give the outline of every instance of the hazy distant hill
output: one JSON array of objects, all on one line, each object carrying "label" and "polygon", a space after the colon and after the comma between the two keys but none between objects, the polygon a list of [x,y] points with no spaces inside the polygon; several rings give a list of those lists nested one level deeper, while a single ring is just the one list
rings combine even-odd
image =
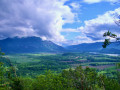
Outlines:
[{"label": "hazy distant hill", "polygon": [[84,43],[76,45],[67,46],[66,49],[67,49],[77,52],[96,52],[109,53],[120,53],[120,42],[111,43],[108,47],[104,49],[105,48],[102,48],[103,43],[101,42],[98,42],[94,43]]},{"label": "hazy distant hill", "polygon": [[30,53],[45,52],[56,52],[54,53],[61,52],[67,52],[65,51],[72,52],[95,52],[110,53],[120,53],[120,42],[114,43],[110,44],[107,48],[103,49],[102,46],[103,43],[102,42],[90,43],[83,43],[78,45],[74,45],[68,46],[64,48],[50,41],[45,41],[47,40],[43,41],[41,38],[37,37],[32,37],[20,38],[16,37],[14,38],[9,38],[2,40],[0,40],[0,48],[2,48],[2,51],[6,53]]},{"label": "hazy distant hill", "polygon": [[16,38],[9,38],[2,40],[0,40],[0,48],[2,48],[2,52],[3,51],[7,53],[25,53],[40,52],[62,52],[66,50],[62,47],[57,45],[50,41],[44,41],[38,37],[34,37],[20,38],[14,37]]}]

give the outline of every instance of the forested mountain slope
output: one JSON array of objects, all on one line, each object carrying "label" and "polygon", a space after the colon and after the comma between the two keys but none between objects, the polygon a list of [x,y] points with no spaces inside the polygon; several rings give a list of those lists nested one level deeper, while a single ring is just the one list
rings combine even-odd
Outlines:
[{"label": "forested mountain slope", "polygon": [[54,43],[50,41],[45,41],[47,40],[43,41],[41,38],[37,37],[33,37],[21,38],[16,37],[14,38],[9,38],[2,40],[0,40],[0,48],[2,48],[2,51],[6,53],[26,53],[41,52],[62,52],[66,50],[62,47],[58,45],[57,45]]},{"label": "forested mountain slope", "polygon": [[73,45],[65,47],[67,49],[72,50],[70,51],[81,52],[96,52],[109,53],[120,53],[120,42],[114,42],[107,46],[109,47],[105,48],[102,47],[103,43],[101,42],[97,42],[95,43],[84,43],[76,45]]}]

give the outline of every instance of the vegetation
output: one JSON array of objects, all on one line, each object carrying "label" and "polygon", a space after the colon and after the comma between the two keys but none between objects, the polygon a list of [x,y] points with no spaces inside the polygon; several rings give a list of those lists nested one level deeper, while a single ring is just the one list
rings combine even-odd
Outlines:
[{"label": "vegetation", "polygon": [[[36,78],[26,77],[14,77],[9,76],[9,74],[5,73],[4,74],[6,74],[6,77],[3,76],[3,74],[1,74],[1,83],[0,90],[42,90],[40,89],[45,90],[85,90],[83,89],[88,90],[119,90],[120,86],[120,85],[117,80],[108,78],[104,75],[98,75],[98,73],[93,69],[89,69],[91,68],[86,67],[86,69],[82,69],[82,67],[80,66],[75,69],[64,70],[60,73],[58,74],[56,73],[52,73],[52,71],[48,70],[45,74],[34,77]],[[2,70],[1,73],[3,73],[4,72]],[[9,77],[7,77],[8,74]]]},{"label": "vegetation", "polygon": [[[120,86],[120,79],[119,64],[116,63],[120,62],[120,57],[118,56],[111,56],[99,54],[89,53],[73,53],[55,54],[51,54],[47,53],[49,54],[14,54],[1,56],[0,59],[1,63],[0,64],[0,90],[49,90],[114,90],[119,90]],[[98,66],[98,69],[94,69],[97,68]],[[117,64],[116,66],[114,65]],[[93,67],[91,68],[88,67]]]},{"label": "vegetation", "polygon": [[[44,71],[49,69],[53,71],[56,71],[56,73],[60,73],[62,70],[70,68],[76,69],[75,68],[80,65],[84,68],[87,66],[91,67],[92,68],[96,68],[98,72],[100,72],[105,71],[108,76],[114,77],[113,73],[116,73],[116,66],[115,66],[119,61],[120,63],[120,56],[110,56],[101,54],[87,53],[72,53],[56,54],[44,54],[40,53],[42,54],[16,54],[6,55],[3,57],[1,59],[2,63],[4,61],[5,64],[10,66],[8,60],[6,58],[9,58],[16,69],[18,71],[16,71],[18,76],[30,76],[34,77],[35,75],[44,74]],[[5,60],[5,58],[6,59],[6,63]]]},{"label": "vegetation", "polygon": [[[108,31],[103,34],[103,37],[110,37],[107,39],[105,39],[103,46],[102,44],[103,48],[106,48],[111,42],[111,38],[113,38],[117,40],[115,41],[119,41],[120,39],[116,34],[114,34],[108,30]],[[120,16],[119,14],[116,18],[118,19],[114,21],[116,25],[120,26]]]}]

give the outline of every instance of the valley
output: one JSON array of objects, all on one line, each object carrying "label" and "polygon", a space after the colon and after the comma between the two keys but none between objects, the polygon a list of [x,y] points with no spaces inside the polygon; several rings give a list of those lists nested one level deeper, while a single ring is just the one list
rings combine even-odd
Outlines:
[{"label": "valley", "polygon": [[70,68],[74,69],[79,66],[81,65],[84,68],[88,67],[93,68],[100,74],[105,74],[111,77],[115,77],[116,69],[116,65],[119,61],[120,63],[120,56],[112,56],[100,54],[90,53],[62,53],[58,54],[52,53],[37,53],[35,54],[28,53],[24,54],[10,54],[3,56],[9,58],[14,66],[15,66],[18,75],[27,76],[25,75],[33,76],[41,74],[44,74],[46,70],[51,70],[55,72],[59,73],[63,70],[66,69],[66,70]]},{"label": "valley", "polygon": [[[116,90],[120,90],[117,88],[120,88],[119,84],[120,80],[120,71],[119,67],[120,57],[119,52],[120,54],[120,47],[116,43],[110,44],[111,45],[104,49],[102,47],[103,42],[90,43],[86,43],[64,47],[58,45],[52,42],[53,41],[43,40],[38,37],[28,37],[20,38],[17,37],[13,38],[9,38],[2,40],[0,40],[1,53],[0,54],[0,69],[1,85],[0,89],[3,88],[12,88],[12,90],[42,90],[40,89],[47,90],[83,90],[83,88],[86,88],[86,90],[113,90],[114,87],[115,89]],[[5,52],[5,56],[4,54],[3,52]],[[110,87],[108,86],[113,85]],[[114,82],[115,84],[112,83]],[[4,89],[7,90],[9,89]]]},{"label": "valley", "polygon": [[0,0],[0,90],[120,90],[120,0]]}]

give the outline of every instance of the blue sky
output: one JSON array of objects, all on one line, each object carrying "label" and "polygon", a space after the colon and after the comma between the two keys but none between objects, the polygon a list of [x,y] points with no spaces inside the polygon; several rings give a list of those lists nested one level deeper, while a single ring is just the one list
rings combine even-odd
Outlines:
[{"label": "blue sky", "polygon": [[114,22],[114,20],[117,20],[117,15],[119,15],[120,13],[120,1],[118,0],[21,0],[0,0],[0,39],[4,39],[9,37],[12,38],[17,36],[21,38],[21,37],[25,37],[36,36],[41,38],[44,40],[50,40],[57,44],[62,45],[73,45],[83,43],[88,43],[99,42],[104,40],[103,36],[102,38],[103,33],[109,29],[111,32],[115,33],[119,36],[120,32],[119,34],[120,27],[117,26]]},{"label": "blue sky", "polygon": [[[80,22],[68,23],[63,25],[63,28],[67,28],[65,29],[69,28],[76,29],[82,26],[86,26],[85,25],[84,21],[88,21],[96,18],[100,15],[104,15],[107,11],[114,11],[116,9],[120,7],[120,5],[118,1],[114,2],[113,2],[110,0],[109,0],[106,2],[104,1],[103,3],[102,1],[97,3],[94,3],[94,0],[87,0],[89,1],[93,1],[93,3],[81,2],[80,1],[80,0],[75,1],[73,0],[69,1],[67,1],[69,2],[65,4],[68,5],[72,2],[72,3],[76,3],[79,4],[79,8],[76,10],[74,10],[71,6],[71,10],[72,8],[76,14],[77,13],[78,15],[77,19],[81,21]],[[84,42],[87,43],[87,39],[85,38],[86,40],[83,42],[81,41],[83,40],[79,41],[78,40],[79,39],[75,37],[80,37],[85,36],[80,33],[82,32],[62,32],[61,34],[65,36],[65,38],[69,40],[69,39],[73,41],[76,43],[74,44],[84,43]],[[102,38],[100,38],[100,40],[105,40]],[[95,41],[97,40],[92,40]],[[75,42],[76,41],[77,41],[79,42]],[[114,1],[116,0],[112,0]],[[95,33],[94,31],[93,33]]]}]

